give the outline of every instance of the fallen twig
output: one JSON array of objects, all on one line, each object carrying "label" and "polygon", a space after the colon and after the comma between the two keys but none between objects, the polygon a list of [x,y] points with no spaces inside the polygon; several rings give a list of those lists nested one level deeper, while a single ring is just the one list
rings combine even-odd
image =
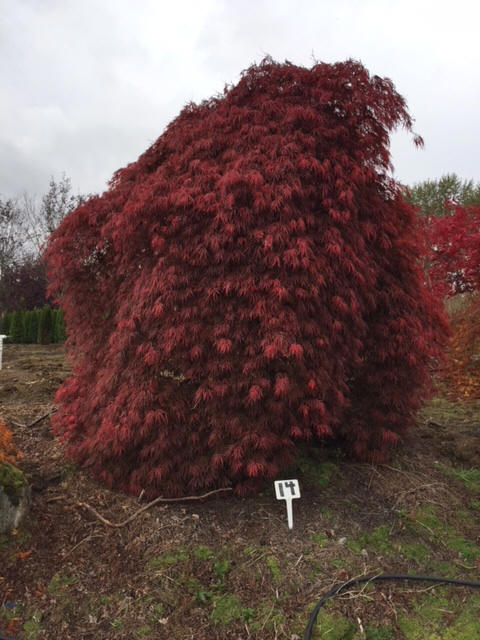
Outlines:
[{"label": "fallen twig", "polygon": [[57,412],[57,408],[53,407],[46,413],[32,422],[25,426],[28,428],[34,427],[46,418],[53,414]]},{"label": "fallen twig", "polygon": [[31,428],[35,426],[48,417],[56,412],[57,412],[57,408],[53,407],[49,411],[38,418],[36,419],[32,422],[28,424],[19,423],[12,420],[10,420],[10,423],[14,426],[22,428]]},{"label": "fallen twig", "polygon": [[145,505],[139,509],[125,520],[121,522],[117,523],[112,522],[103,516],[89,504],[82,502],[78,502],[77,506],[83,507],[87,509],[105,525],[114,528],[119,528],[124,526],[129,523],[138,516],[138,515],[147,510],[156,504],[161,503],[178,502],[198,500],[204,499],[214,494],[225,491],[232,491],[232,488],[228,487],[229,488],[220,488],[199,496],[189,496],[178,498],[168,498],[158,497]]},{"label": "fallen twig", "polygon": [[90,534],[79,542],[72,548],[63,556],[63,560],[64,560],[71,554],[82,544],[86,542],[95,538],[104,537],[104,535],[100,534]]}]

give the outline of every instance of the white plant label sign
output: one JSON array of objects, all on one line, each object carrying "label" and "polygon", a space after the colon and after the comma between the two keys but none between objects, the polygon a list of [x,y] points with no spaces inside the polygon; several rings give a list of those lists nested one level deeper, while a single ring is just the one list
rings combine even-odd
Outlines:
[{"label": "white plant label sign", "polygon": [[292,479],[290,480],[279,480],[274,482],[276,497],[279,500],[285,500],[287,510],[288,528],[293,529],[293,517],[292,500],[301,497],[298,479]]}]

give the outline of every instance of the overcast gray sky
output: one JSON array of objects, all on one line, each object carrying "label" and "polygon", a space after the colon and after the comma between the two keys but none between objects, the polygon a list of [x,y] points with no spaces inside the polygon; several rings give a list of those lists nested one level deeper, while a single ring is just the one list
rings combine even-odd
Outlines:
[{"label": "overcast gray sky", "polygon": [[425,139],[425,149],[417,150],[408,135],[399,132],[391,140],[396,179],[408,184],[454,172],[463,178],[480,181],[480,48],[478,41],[480,2],[474,0],[203,0],[0,0],[0,195],[45,194],[51,174],[58,179],[64,171],[78,193],[101,192],[114,171],[137,158],[151,144],[188,101],[199,101],[221,91],[226,83],[236,83],[242,70],[269,54],[276,59],[311,66],[313,58],[330,63],[355,57],[374,74],[390,77],[406,100],[416,121],[415,128]]}]

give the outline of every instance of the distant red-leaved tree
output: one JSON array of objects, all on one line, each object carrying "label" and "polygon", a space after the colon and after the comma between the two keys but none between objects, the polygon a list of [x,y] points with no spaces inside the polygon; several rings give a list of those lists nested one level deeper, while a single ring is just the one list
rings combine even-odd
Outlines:
[{"label": "distant red-leaved tree", "polygon": [[423,273],[419,265],[415,210],[403,200],[401,188],[390,178],[389,132],[399,124],[411,131],[412,124],[404,101],[389,80],[370,76],[360,63],[317,64],[311,69],[266,60],[244,72],[239,83],[218,97],[197,105],[188,105],[139,160],[116,173],[107,192],[86,202],[64,220],[49,242],[47,257],[51,292],[65,311],[73,376],[61,386],[56,398],[59,409],[53,420],[54,431],[65,439],[70,456],[114,487],[135,493],[176,496],[213,487],[234,486],[238,492],[254,489],[293,462],[296,442],[338,438],[359,459],[380,461],[411,425],[429,381],[429,365],[443,339],[443,317],[422,283]]},{"label": "distant red-leaved tree", "polygon": [[429,225],[430,244],[431,248],[429,273],[433,286],[441,296],[452,296],[462,293],[480,290],[480,207],[475,205],[463,206],[450,203],[446,208],[448,213],[443,217],[431,219]]},{"label": "distant red-leaved tree", "polygon": [[462,206],[451,203],[446,206],[447,214],[442,217],[430,221],[429,232],[431,249],[429,274],[433,287],[440,296],[456,296],[460,294],[468,294],[465,303],[452,319],[452,334],[448,345],[447,356],[441,375],[447,384],[447,392],[454,398],[480,399],[480,207],[476,205]]}]

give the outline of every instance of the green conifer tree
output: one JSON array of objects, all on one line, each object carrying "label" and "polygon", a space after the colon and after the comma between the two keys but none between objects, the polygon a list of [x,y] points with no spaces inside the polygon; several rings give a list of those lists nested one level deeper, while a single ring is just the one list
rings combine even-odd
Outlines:
[{"label": "green conifer tree", "polygon": [[19,310],[14,312],[12,317],[9,336],[12,343],[23,343],[25,340],[25,312]]},{"label": "green conifer tree", "polygon": [[37,342],[40,344],[50,344],[53,340],[53,313],[51,308],[49,305],[45,305],[41,310],[39,316],[38,331],[38,335]]},{"label": "green conifer tree", "polygon": [[63,312],[60,308],[54,312],[55,319],[54,322],[54,343],[63,343],[66,337],[65,328],[65,324]]}]

